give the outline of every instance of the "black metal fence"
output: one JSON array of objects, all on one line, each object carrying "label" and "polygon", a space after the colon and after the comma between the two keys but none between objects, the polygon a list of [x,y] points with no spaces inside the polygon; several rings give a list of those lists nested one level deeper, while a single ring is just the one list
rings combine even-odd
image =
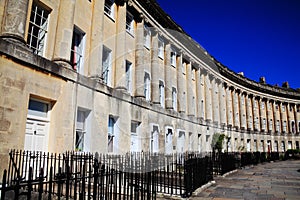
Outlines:
[{"label": "black metal fence", "polygon": [[54,154],[37,152],[21,151],[12,150],[10,153],[10,159],[8,170],[4,170],[1,189],[1,199],[19,199],[20,197],[30,199],[51,199],[54,197],[57,199],[142,199],[156,199],[157,193],[162,193],[186,197],[191,195],[194,190],[213,179],[212,166],[212,160],[210,156],[203,157],[198,154],[191,153],[167,155],[159,154],[137,153],[122,155],[102,155],[86,153],[69,152],[62,154]]}]

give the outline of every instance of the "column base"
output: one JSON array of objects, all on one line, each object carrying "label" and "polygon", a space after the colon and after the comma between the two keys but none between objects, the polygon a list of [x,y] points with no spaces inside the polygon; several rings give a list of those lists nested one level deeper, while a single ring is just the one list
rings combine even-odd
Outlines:
[{"label": "column base", "polygon": [[51,60],[60,66],[67,67],[65,68],[73,69],[72,65],[71,65],[70,61],[64,59],[58,58],[54,58],[56,59]]}]

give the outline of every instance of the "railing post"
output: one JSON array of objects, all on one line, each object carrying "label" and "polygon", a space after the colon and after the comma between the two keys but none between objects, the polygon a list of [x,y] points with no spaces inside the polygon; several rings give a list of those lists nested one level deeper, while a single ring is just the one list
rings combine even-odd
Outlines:
[{"label": "railing post", "polygon": [[4,170],[3,177],[2,182],[3,180],[1,190],[1,200],[5,200],[6,186],[7,182],[6,181],[7,174],[7,170]]},{"label": "railing post", "polygon": [[94,161],[94,166],[93,164],[94,169],[93,182],[94,180],[93,185],[93,200],[96,200],[97,198],[97,188],[99,173],[99,163],[97,158],[95,158]]}]

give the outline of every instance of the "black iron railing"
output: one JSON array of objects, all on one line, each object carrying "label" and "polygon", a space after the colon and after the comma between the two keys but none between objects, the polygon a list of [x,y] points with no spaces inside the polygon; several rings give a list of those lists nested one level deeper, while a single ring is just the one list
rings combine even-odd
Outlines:
[{"label": "black iron railing", "polygon": [[59,199],[63,198],[66,199],[155,199],[157,193],[163,193],[185,197],[190,196],[194,190],[212,179],[212,161],[209,156],[203,157],[199,154],[192,153],[166,155],[162,154],[136,153],[131,153],[124,155],[102,155],[86,153],[69,152],[62,154],[54,154],[37,152],[21,151],[12,150],[10,153],[10,161],[8,169],[4,171],[1,190],[1,199],[24,196],[30,199],[34,196],[37,198],[50,199],[54,196]]}]

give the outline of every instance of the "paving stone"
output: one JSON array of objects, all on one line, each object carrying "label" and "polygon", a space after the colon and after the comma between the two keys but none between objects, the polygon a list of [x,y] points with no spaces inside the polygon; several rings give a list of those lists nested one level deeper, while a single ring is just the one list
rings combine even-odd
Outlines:
[{"label": "paving stone", "polygon": [[300,173],[296,171],[300,169],[300,160],[289,160],[287,161],[282,161],[270,163],[265,164],[238,170],[237,172],[229,175],[224,178],[215,178],[216,184],[212,187],[210,187],[203,191],[195,197],[188,198],[191,200],[209,199],[218,200],[225,199],[223,200],[235,199],[233,200],[241,199],[252,200],[256,199],[261,200],[265,199],[268,200],[284,200],[282,199],[300,200]]}]

